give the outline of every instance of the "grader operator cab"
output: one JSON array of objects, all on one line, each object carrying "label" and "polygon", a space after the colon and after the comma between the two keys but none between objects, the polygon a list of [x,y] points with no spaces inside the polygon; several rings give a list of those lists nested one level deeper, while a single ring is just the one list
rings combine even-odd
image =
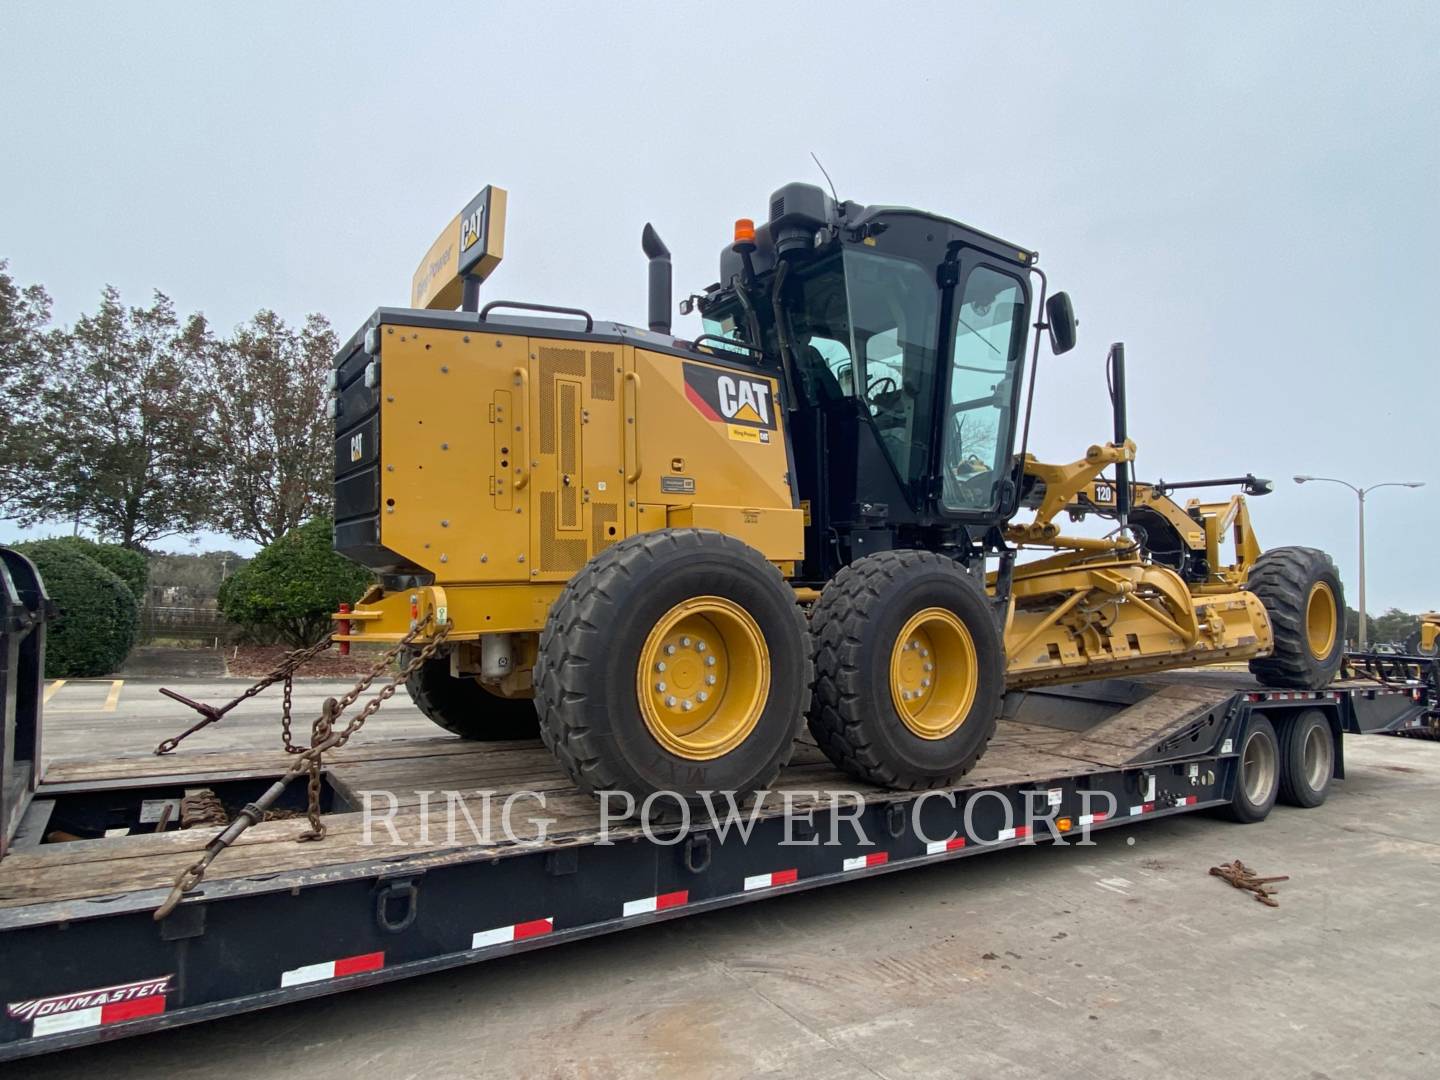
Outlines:
[{"label": "grader operator cab", "polygon": [[[1243,660],[1264,684],[1315,690],[1329,682],[1343,655],[1341,583],[1328,556],[1307,547],[1259,552],[1243,496],[1179,505],[1170,494],[1183,487],[1231,485],[1258,496],[1270,486],[1252,476],[1188,484],[1134,483],[1126,426],[1124,346],[1109,350],[1115,434],[1070,464],[1043,464],[1025,451],[1041,333],[1059,354],[1075,346],[1076,323],[1068,296],[1048,291],[1034,251],[917,209],[847,203],[797,182],[774,192],[764,224],[741,220],[720,258],[720,281],[680,304],[702,316],[705,333],[691,342],[672,334],[669,251],[648,224],[641,240],[650,265],[648,329],[596,321],[584,311],[498,301],[479,308],[478,285],[503,255],[504,192],[488,188],[443,232],[416,275],[411,309],[380,308],[340,352],[335,373],[336,547],[381,579],[341,621],[344,640],[438,647],[407,683],[422,712],[446,729],[476,740],[541,736],[581,789],[679,793],[762,790],[784,765],[803,722],[834,763],[868,782],[912,789],[953,783],[984,753],[1008,689]],[[1066,536],[1055,521],[1062,515],[1113,520],[1107,536]]]}]

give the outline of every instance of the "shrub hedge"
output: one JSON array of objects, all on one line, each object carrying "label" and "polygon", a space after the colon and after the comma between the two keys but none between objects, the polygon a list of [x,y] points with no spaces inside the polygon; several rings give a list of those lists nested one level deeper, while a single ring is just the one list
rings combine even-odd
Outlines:
[{"label": "shrub hedge", "polygon": [[370,572],[333,551],[331,518],[321,517],[306,522],[273,542],[220,586],[218,605],[226,618],[241,625],[254,640],[282,640],[297,647],[313,644],[330,626],[330,616],[342,602],[354,602],[374,580]]},{"label": "shrub hedge", "polygon": [[145,553],[116,544],[100,543],[80,537],[60,537],[49,542],[70,546],[113,572],[125,582],[142,608],[145,603],[149,577],[149,563]]},{"label": "shrub hedge", "polygon": [[58,610],[57,618],[47,627],[45,676],[49,678],[97,677],[112,673],[121,666],[135,643],[141,604],[130,583],[86,552],[84,543],[67,538],[15,545],[34,562]]}]

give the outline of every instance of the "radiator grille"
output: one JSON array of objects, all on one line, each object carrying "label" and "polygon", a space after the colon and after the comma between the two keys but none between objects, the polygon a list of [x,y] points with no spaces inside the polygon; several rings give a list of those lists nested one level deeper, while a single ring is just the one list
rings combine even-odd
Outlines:
[{"label": "radiator grille", "polygon": [[559,455],[561,472],[572,475],[577,472],[578,462],[578,420],[580,391],[576,384],[563,380],[558,386],[559,400],[560,434]]},{"label": "radiator grille", "polygon": [[538,351],[539,373],[538,401],[540,418],[539,449],[541,453],[554,453],[556,440],[555,419],[555,384],[557,376],[567,375],[583,379],[586,373],[585,352],[581,349],[571,349],[548,347]]},{"label": "radiator grille", "polygon": [[596,554],[606,546],[619,538],[609,534],[608,529],[618,522],[618,503],[592,503],[591,509],[592,519],[592,553]]},{"label": "radiator grille", "polygon": [[558,489],[560,493],[559,516],[559,528],[569,530],[577,530],[581,527],[580,516],[580,487],[579,420],[581,389],[580,384],[564,379],[558,381],[559,451],[558,457],[560,474]]},{"label": "radiator grille", "polygon": [[616,355],[613,351],[596,351],[591,354],[591,382],[590,389],[592,399],[608,401],[614,400],[615,391]]},{"label": "radiator grille", "polygon": [[561,539],[556,535],[557,525],[556,492],[539,492],[540,508],[540,569],[545,572],[572,572],[583,568],[588,556],[585,539]]}]

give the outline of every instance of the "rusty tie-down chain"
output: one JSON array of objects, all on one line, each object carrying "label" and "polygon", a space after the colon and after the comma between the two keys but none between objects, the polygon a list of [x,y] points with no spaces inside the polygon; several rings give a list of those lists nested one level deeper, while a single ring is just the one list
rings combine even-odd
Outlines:
[{"label": "rusty tie-down chain", "polygon": [[306,772],[309,776],[307,815],[311,830],[298,838],[303,841],[322,839],[326,832],[320,813],[322,757],[325,751],[342,747],[386,701],[390,699],[424,663],[430,659],[449,633],[452,625],[450,621],[438,626],[430,639],[372,699],[339,732],[333,727],[339,718],[404,649],[410,646],[434,619],[428,613],[394,646],[386,652],[346,695],[339,699],[327,699],[312,727],[311,745],[298,751],[294,763],[259,799],[245,805],[227,827],[211,840],[198,860],[178,876],[168,896],[153,915],[156,921],[163,920],[189,891],[202,881],[209,865],[252,825],[263,819],[265,813],[278,799],[290,782]]},{"label": "rusty tie-down chain", "polygon": [[1233,862],[1210,868],[1209,873],[1223,879],[1237,889],[1253,891],[1256,900],[1271,907],[1278,907],[1278,901],[1273,898],[1276,890],[1267,888],[1268,885],[1289,880],[1289,875],[1265,877],[1259,877],[1237,858]]},{"label": "rusty tie-down chain", "polygon": [[333,640],[331,633],[327,632],[324,637],[306,649],[289,652],[278,666],[224,706],[218,707],[195,701],[167,688],[160,688],[160,693],[201,713],[202,720],[178,735],[161,742],[154,751],[157,756],[172,752],[188,736],[220,720],[230,711],[243,702],[254,697],[278,681],[284,680],[284,695],[282,717],[282,740],[288,753],[301,753],[304,747],[293,747],[290,736],[293,675],[298,668],[332,646]]}]

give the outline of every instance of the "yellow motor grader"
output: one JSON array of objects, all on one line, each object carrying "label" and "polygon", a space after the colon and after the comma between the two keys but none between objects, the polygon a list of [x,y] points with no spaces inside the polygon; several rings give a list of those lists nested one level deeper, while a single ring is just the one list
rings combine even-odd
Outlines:
[{"label": "yellow motor grader", "polygon": [[[1341,584],[1331,559],[1309,547],[1259,551],[1244,499],[1270,490],[1253,476],[1190,484],[1134,483],[1125,409],[1123,345],[1109,351],[1115,434],[1070,464],[1043,464],[1026,451],[1041,336],[1057,355],[1074,348],[1077,325],[1068,295],[1048,292],[1035,252],[930,212],[841,201],[812,184],[791,183],[772,193],[763,224],[741,219],[721,253],[719,280],[679,305],[702,316],[704,332],[692,341],[672,333],[670,253],[649,224],[641,236],[650,279],[647,327],[598,322],[582,310],[496,300],[480,306],[480,285],[502,258],[506,193],[487,187],[444,230],[414,276],[411,308],[379,308],[338,354],[334,376],[336,549],[375,571],[379,581],[342,620],[341,639],[416,646],[444,639],[407,685],[422,711],[442,727],[473,740],[541,736],[581,789],[679,793],[764,789],[788,759],[802,723],[834,763],[867,782],[916,789],[955,782],[984,753],[1007,689],[1242,660],[1265,685],[1315,689],[1330,681],[1343,655]],[[1222,484],[1244,489],[1217,502],[1175,501],[1176,489]],[[1102,537],[1064,534],[1058,519],[1107,518],[1114,528]]]},{"label": "yellow motor grader", "polygon": [[1407,639],[1405,646],[1406,653],[1413,656],[1434,657],[1440,654],[1440,612],[1424,612],[1420,617],[1420,626]]}]

